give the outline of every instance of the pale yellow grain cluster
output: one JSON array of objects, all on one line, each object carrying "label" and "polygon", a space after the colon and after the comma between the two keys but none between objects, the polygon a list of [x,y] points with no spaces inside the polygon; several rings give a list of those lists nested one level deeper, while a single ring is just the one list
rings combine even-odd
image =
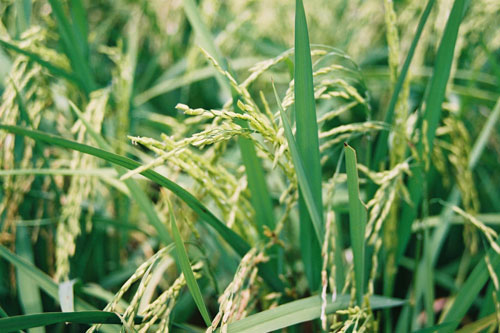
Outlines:
[{"label": "pale yellow grain cluster", "polygon": [[206,332],[213,332],[220,325],[221,332],[227,332],[227,325],[232,322],[246,317],[249,312],[253,307],[256,300],[254,296],[259,290],[259,286],[255,283],[258,271],[257,265],[268,260],[263,253],[258,251],[256,248],[252,248],[242,259],[232,280],[218,300],[219,304],[219,310],[213,320],[211,325]]},{"label": "pale yellow grain cluster", "polygon": [[[96,181],[96,177],[78,176],[72,176],[67,194],[62,198],[63,202],[61,214],[57,227],[56,236],[56,266],[55,279],[59,281],[61,280],[68,279],[70,268],[69,258],[73,256],[75,252],[75,241],[77,237],[81,232],[80,224],[80,220],[83,204],[87,202],[86,224],[90,227],[94,208],[92,202],[95,195]],[[90,100],[83,115],[86,121],[90,124],[95,132],[100,132],[102,122],[105,114],[109,96],[109,91],[108,89],[94,91],[90,96]],[[93,156],[74,151],[72,154],[70,169],[94,169],[97,165],[97,161]],[[73,127],[72,131],[76,136],[76,141],[81,142],[87,142],[90,140],[86,128],[82,122],[78,120]]]},{"label": "pale yellow grain cluster", "polygon": [[327,139],[320,146],[320,151],[322,152],[331,147],[342,143],[346,141],[354,135],[359,135],[366,134],[373,131],[378,131],[383,130],[388,128],[383,122],[371,121],[367,121],[362,123],[353,123],[346,125],[341,125],[327,131],[319,133],[319,139]]},{"label": "pale yellow grain cluster", "polygon": [[457,206],[453,205],[452,208],[453,211],[463,217],[465,221],[471,224],[475,228],[482,233],[482,234],[486,239],[491,247],[496,253],[500,255],[500,247],[497,243],[498,235],[492,228],[488,227],[482,222],[472,215],[466,212]]},{"label": "pale yellow grain cluster", "polygon": [[[182,273],[172,284],[169,288],[162,293],[152,302],[139,313],[143,318],[142,322],[139,326],[138,331],[142,333],[152,331],[152,326],[160,319],[158,326],[157,331],[162,332],[169,332],[170,316],[181,290],[187,284]],[[202,267],[201,261],[191,266],[196,278],[201,277],[199,271]],[[132,320],[131,316],[130,320]]]},{"label": "pale yellow grain cluster", "polygon": [[[129,40],[129,53],[123,53],[124,45],[120,39],[117,47],[101,47],[100,51],[108,56],[114,63],[112,74],[113,81],[112,84],[112,93],[116,106],[112,109],[116,116],[116,141],[114,141],[114,151],[119,154],[124,154],[124,147],[121,143],[127,136],[127,130],[130,126],[130,103],[134,79],[135,62],[136,43],[137,34],[128,34],[136,37]],[[140,15],[132,15],[129,29],[135,28],[135,30],[140,31],[138,25],[140,21]]]},{"label": "pale yellow grain cluster", "polygon": [[[157,285],[159,280],[165,273],[168,267],[172,266],[174,262],[169,253],[173,248],[173,244],[161,249],[138,267],[134,273],[122,286],[103,310],[114,312],[123,311],[122,320],[125,326],[136,329],[139,332],[151,332],[155,331],[168,332],[170,320],[170,314],[182,289],[186,284],[183,274],[173,281],[170,286],[166,288],[154,299],[148,289],[152,283]],[[126,309],[119,308],[119,303],[125,294],[135,283],[138,283],[137,288],[131,300],[127,305]],[[191,266],[196,278],[200,278],[199,272],[203,265],[199,262]],[[94,325],[86,332],[91,333],[99,329],[100,325]],[[134,318],[137,316],[142,316],[142,321],[138,324],[134,324]]]},{"label": "pale yellow grain cluster", "polygon": [[369,306],[367,309],[363,309],[358,306],[354,306],[349,308],[345,310],[340,310],[335,313],[338,315],[346,316],[348,318],[333,323],[330,328],[330,332],[340,333],[349,332],[355,332],[359,333],[366,332],[372,332],[377,330],[377,322],[376,322],[372,312],[369,310]]},{"label": "pale yellow grain cluster", "polygon": [[409,198],[406,190],[402,183],[402,176],[405,174],[410,174],[410,168],[408,160],[397,165],[392,169],[387,171],[377,172],[370,171],[367,167],[361,164],[358,164],[358,169],[369,177],[373,182],[379,186],[373,198],[366,204],[369,209],[369,216],[366,228],[365,237],[371,245],[379,235],[383,222],[386,218],[397,193],[399,193],[404,198]]},{"label": "pale yellow grain cluster", "polygon": [[[448,158],[454,169],[454,178],[461,194],[462,204],[466,212],[472,215],[477,215],[480,210],[479,200],[475,182],[472,171],[469,166],[470,154],[472,145],[468,131],[465,127],[464,123],[455,117],[445,118],[445,125],[450,127],[451,146],[449,150]],[[477,236],[472,228],[465,228],[464,233],[464,239],[472,254],[477,252],[478,242]]]},{"label": "pale yellow grain cluster", "polygon": [[409,161],[404,161],[390,170],[375,173],[362,164],[358,164],[358,169],[369,177],[373,182],[379,186],[371,200],[366,204],[369,210],[369,214],[365,232],[365,238],[368,244],[374,245],[374,250],[372,256],[372,265],[370,273],[367,294],[374,295],[374,284],[378,274],[378,257],[383,243],[388,250],[395,246],[394,235],[387,232],[388,229],[394,231],[396,221],[392,220],[390,215],[394,210],[394,205],[398,196],[410,203],[409,194],[403,182],[403,175],[411,175]]},{"label": "pale yellow grain cluster", "polygon": [[[437,133],[440,136],[436,139],[435,152],[436,160],[444,165],[437,169],[449,178],[450,168],[446,168],[445,163],[440,157],[444,158],[442,151],[447,153],[446,155],[451,166],[452,173],[451,174],[460,191],[462,201],[462,205],[467,213],[473,216],[478,214],[480,209],[477,191],[472,171],[469,167],[469,163],[471,148],[471,142],[469,133],[464,124],[454,112],[450,112],[448,116],[443,120],[444,125],[438,129]],[[475,229],[466,224],[464,230],[464,240],[471,254],[478,252],[479,240]]]},{"label": "pale yellow grain cluster", "polygon": [[[223,164],[213,163],[213,159],[198,153],[184,145],[189,145],[189,141],[200,140],[197,138],[188,138],[177,142],[170,137],[163,135],[161,142],[150,138],[132,138],[133,142],[139,143],[155,152],[159,157],[147,164],[123,176],[128,177],[134,174],[147,170],[164,163],[171,167],[180,169],[196,181],[199,187],[199,191],[196,191],[197,195],[208,195],[215,203],[222,213],[228,225],[234,224],[235,220],[241,222],[250,220],[250,213],[252,209],[248,199],[242,196],[242,184],[246,185],[246,181],[242,182],[239,178],[228,170]],[[226,134],[220,133],[222,137]]]},{"label": "pale yellow grain cluster", "polygon": [[[411,73],[408,73],[395,106],[393,126],[391,133],[389,145],[390,147],[390,166],[391,168],[402,161],[405,157],[407,140],[406,134],[408,110],[409,85]],[[384,0],[385,14],[386,36],[389,52],[388,58],[389,62],[390,81],[393,87],[395,85],[400,73],[400,48],[399,33],[397,23],[397,19],[392,0]]]},{"label": "pale yellow grain cluster", "polygon": [[[38,128],[42,114],[54,102],[49,87],[47,72],[41,65],[31,62],[27,56],[19,54],[14,59],[9,75],[4,80],[5,87],[0,106],[0,118],[2,123],[12,125],[22,125],[34,129]],[[14,221],[17,217],[19,204],[23,201],[25,193],[30,190],[31,184],[34,178],[31,174],[24,176],[6,176],[3,180],[4,197],[0,204],[0,215],[5,214],[6,218],[2,232],[10,230],[14,233],[15,229]],[[24,151],[20,161],[14,161],[14,150],[15,136],[4,131],[0,131],[0,169],[5,170],[29,168],[38,166],[43,161],[39,159],[37,165],[33,165],[32,159],[34,144],[32,139],[21,139],[24,143]],[[37,54],[43,59],[54,63],[64,68],[69,67],[65,57],[43,46],[47,39],[48,31],[36,26],[24,32],[18,42],[8,41],[22,48]],[[30,122],[26,121],[21,113],[21,106],[25,109]],[[1,37],[9,41],[8,34]]]}]

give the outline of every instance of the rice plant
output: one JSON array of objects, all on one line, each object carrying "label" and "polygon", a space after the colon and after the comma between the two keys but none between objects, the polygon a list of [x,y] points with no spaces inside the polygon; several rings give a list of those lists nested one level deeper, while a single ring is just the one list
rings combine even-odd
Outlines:
[{"label": "rice plant", "polygon": [[0,263],[0,331],[59,332],[271,332],[491,332],[500,330],[500,254],[499,155],[500,80],[499,3],[493,0],[415,1],[248,1],[145,1],[19,0],[0,3]]}]

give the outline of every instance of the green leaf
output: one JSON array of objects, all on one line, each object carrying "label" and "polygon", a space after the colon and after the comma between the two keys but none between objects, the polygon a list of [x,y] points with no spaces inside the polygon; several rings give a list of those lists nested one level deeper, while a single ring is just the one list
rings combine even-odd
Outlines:
[{"label": "green leaf", "polygon": [[[244,166],[251,195],[251,201],[255,211],[255,221],[259,232],[262,236],[264,231],[264,226],[267,226],[270,230],[274,230],[275,226],[274,214],[269,192],[266,184],[264,170],[258,157],[253,142],[247,138],[239,137],[238,141]],[[249,127],[242,122],[238,122],[236,123],[243,127]]]},{"label": "green leaf", "polygon": [[493,325],[497,325],[498,323],[498,317],[497,313],[492,313],[492,314],[488,316],[474,322],[466,325],[461,328],[461,329],[456,331],[455,333],[462,333],[481,332],[485,330]]},{"label": "green leaf", "polygon": [[96,86],[94,79],[91,73],[89,65],[87,61],[88,59],[85,54],[86,40],[82,40],[83,36],[76,37],[74,30],[65,13],[62,4],[59,0],[48,0],[52,8],[52,12],[55,17],[66,54],[70,60],[72,65],[82,84],[84,89],[87,94],[95,90]]},{"label": "green leaf", "polygon": [[453,330],[453,327],[456,327],[457,323],[453,322],[446,322],[444,323],[443,323],[415,331],[412,332],[415,333],[434,333],[438,331],[439,330],[445,330],[448,332]]},{"label": "green leaf", "polygon": [[193,272],[189,260],[185,247],[178,229],[176,223],[175,218],[172,212],[172,208],[169,203],[170,218],[172,231],[174,239],[176,250],[179,260],[179,264],[184,275],[186,283],[197,306],[204,320],[207,327],[211,326],[211,319],[203,299],[200,289]]},{"label": "green leaf", "polygon": [[290,123],[287,116],[284,111],[276,90],[274,84],[273,85],[274,93],[278,104],[281,118],[283,123],[284,131],[291,154],[297,176],[299,186],[304,198],[309,213],[312,219],[313,224],[318,243],[323,243],[323,232],[322,228],[323,220],[323,213],[314,202],[314,198],[311,189],[311,185],[304,168],[302,160],[299,153],[298,148],[293,135]]},{"label": "green leaf", "polygon": [[[452,299],[452,305],[448,308],[445,316],[442,320],[442,322],[456,322],[449,330],[440,329],[439,332],[444,332],[442,333],[453,331],[457,328],[460,322],[464,317],[472,304],[477,298],[480,292],[490,277],[490,276],[484,257],[475,267],[468,277],[464,284],[460,288],[458,293],[454,299]],[[500,255],[490,248],[487,253],[492,267],[496,270],[500,269]],[[497,244],[500,244],[500,240],[497,240]]]},{"label": "green leaf", "polygon": [[[92,325],[93,324],[122,324],[121,320],[116,313],[100,311],[82,311],[78,312],[52,312],[9,317],[0,319],[0,331],[6,332],[34,327],[45,326],[54,324],[67,322]],[[139,324],[142,318],[138,317],[134,319]]]},{"label": "green leaf", "polygon": [[4,318],[9,316],[8,315],[2,307],[0,305],[0,318]]},{"label": "green leaf", "polygon": [[365,244],[364,239],[367,216],[367,212],[363,203],[361,202],[359,192],[359,184],[355,149],[344,143],[345,147],[346,169],[349,200],[349,218],[351,244],[353,253],[354,269],[356,296],[357,303],[361,306],[364,294],[365,262]]},{"label": "green leaf", "polygon": [[82,48],[82,52],[84,56],[88,56],[89,49],[87,36],[88,32],[87,16],[85,8],[81,0],[70,0],[70,10],[73,23],[73,28],[75,36]]},{"label": "green leaf", "polygon": [[[312,296],[307,298],[287,303],[272,309],[263,311],[228,325],[228,332],[248,333],[253,332],[270,332],[294,325],[300,323],[310,321],[319,318],[321,314],[322,301],[320,296]],[[332,295],[327,295],[327,300],[326,313],[331,314],[337,311],[348,308],[350,304],[350,295],[343,295],[337,296],[332,302]],[[370,299],[370,305],[373,310],[400,306],[406,302],[402,300],[378,296],[372,296]]]},{"label": "green leaf", "polygon": [[[322,211],[321,172],[318,131],[313,84],[312,65],[307,24],[302,0],[296,0],[295,29],[295,68],[294,79],[296,135],[299,156],[304,163],[304,171],[308,176],[314,201],[318,211]],[[301,251],[310,288],[315,291],[319,288],[321,264],[321,253],[320,244],[314,236],[314,225],[308,211],[303,192],[299,192],[300,235]],[[324,230],[323,222],[318,230]]]}]

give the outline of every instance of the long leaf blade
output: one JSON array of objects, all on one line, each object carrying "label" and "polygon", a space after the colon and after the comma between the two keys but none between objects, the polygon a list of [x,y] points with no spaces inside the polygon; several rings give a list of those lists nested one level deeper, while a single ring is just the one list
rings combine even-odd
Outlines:
[{"label": "long leaf blade", "polygon": [[[295,29],[295,70],[294,79],[296,134],[298,150],[311,186],[311,190],[317,210],[322,211],[321,172],[318,131],[313,84],[312,65],[307,24],[302,0],[296,0]],[[319,286],[321,264],[320,245],[314,237],[314,226],[308,211],[303,192],[299,194],[300,234],[302,255],[309,284],[312,290],[316,290]],[[323,230],[323,221],[319,230]]]},{"label": "long leaf blade", "polygon": [[[60,323],[68,322],[82,324],[122,324],[121,320],[116,313],[95,310],[93,311],[67,312],[51,312],[18,316],[14,316],[0,319],[0,330],[3,332],[7,332],[24,329],[35,327],[45,326]],[[142,318],[138,317],[134,319],[138,324]]]},{"label": "long leaf blade", "polygon": [[[461,287],[457,295],[453,300],[451,305],[442,321],[443,322],[455,322],[455,326],[454,324],[449,331],[442,329],[438,331],[444,333],[446,332],[453,331],[458,327],[461,320],[466,314],[472,304],[490,277],[490,274],[484,257],[476,266],[470,274],[465,282]],[[490,249],[486,254],[489,258],[491,265],[494,270],[500,269],[500,255],[493,250],[495,249]],[[496,244],[500,244],[500,240],[498,240]]]},{"label": "long leaf blade", "polygon": [[356,156],[355,150],[345,143],[346,170],[349,200],[350,231],[351,243],[353,253],[354,269],[356,296],[357,303],[361,306],[364,293],[365,261],[365,245],[364,238],[367,215],[366,209],[360,198]]},{"label": "long leaf blade", "polygon": [[84,90],[88,94],[96,88],[96,85],[93,77],[86,57],[84,53],[84,49],[86,42],[79,39],[74,33],[75,32],[64,11],[62,4],[59,0],[49,0],[50,6],[51,4],[53,14],[57,22],[59,32],[64,45],[64,49],[82,83]]},{"label": "long leaf blade", "polygon": [[184,275],[186,283],[197,306],[208,328],[212,324],[198,284],[195,277],[191,266],[189,260],[186,250],[176,223],[175,218],[172,211],[172,207],[170,205],[170,218],[172,231],[175,245],[179,260],[179,264]]},{"label": "long leaf blade", "polygon": [[312,220],[318,243],[322,243],[323,239],[321,227],[322,223],[322,211],[318,209],[317,205],[315,204],[313,195],[311,189],[311,185],[305,171],[303,162],[300,156],[297,145],[294,138],[289,120],[283,109],[275,88],[273,84],[274,93],[279,107],[280,114],[283,124],[285,136],[291,153],[300,189],[301,189],[307,208]]},{"label": "long leaf blade", "polygon": [[[228,332],[250,333],[251,332],[270,332],[294,325],[299,323],[313,320],[319,318],[321,314],[322,301],[320,296],[312,296],[307,298],[287,303],[272,309],[261,312],[235,322],[228,325]],[[350,306],[350,295],[339,295],[333,302],[331,295],[327,295],[327,300],[326,313],[330,314]],[[406,301],[379,296],[371,296],[370,303],[372,309],[379,309],[395,307],[403,305]]]}]

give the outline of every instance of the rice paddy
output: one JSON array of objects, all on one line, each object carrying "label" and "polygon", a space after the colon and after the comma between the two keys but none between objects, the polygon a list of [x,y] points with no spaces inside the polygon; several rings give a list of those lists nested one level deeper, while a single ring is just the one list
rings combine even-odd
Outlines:
[{"label": "rice paddy", "polygon": [[0,7],[0,332],[456,332],[494,332],[500,330],[500,203],[500,129],[498,122],[500,115],[500,3],[494,0],[398,1],[219,1],[207,0],[143,1],[21,0],[1,2]]}]

